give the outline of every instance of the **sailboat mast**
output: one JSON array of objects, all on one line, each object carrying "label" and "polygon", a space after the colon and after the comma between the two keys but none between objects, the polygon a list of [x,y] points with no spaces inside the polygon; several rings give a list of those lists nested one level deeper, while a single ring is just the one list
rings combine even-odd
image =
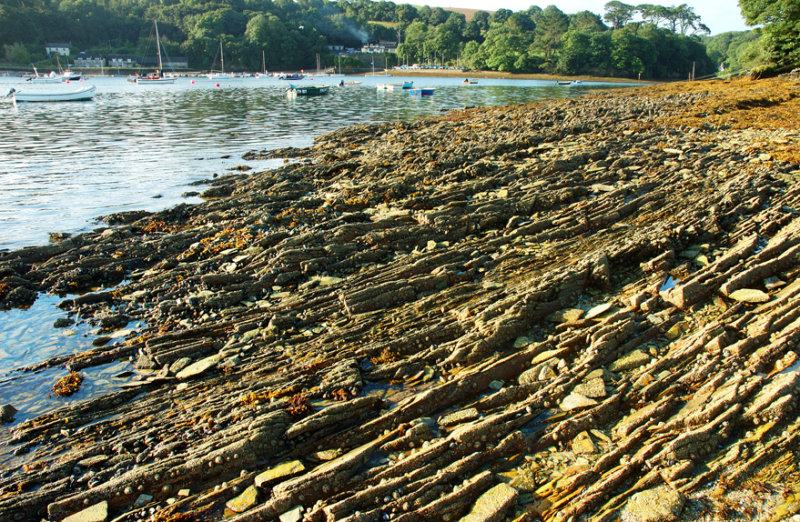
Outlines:
[{"label": "sailboat mast", "polygon": [[160,40],[158,30],[157,21],[154,21],[156,39],[157,47],[157,53],[159,66],[159,70],[163,72],[162,59],[160,49]]},{"label": "sailboat mast", "polygon": [[220,41],[220,53],[221,69],[221,73],[224,73],[224,62],[223,49],[221,39]]},{"label": "sailboat mast", "polygon": [[265,61],[265,52],[262,48],[262,73],[265,74],[266,74]]}]

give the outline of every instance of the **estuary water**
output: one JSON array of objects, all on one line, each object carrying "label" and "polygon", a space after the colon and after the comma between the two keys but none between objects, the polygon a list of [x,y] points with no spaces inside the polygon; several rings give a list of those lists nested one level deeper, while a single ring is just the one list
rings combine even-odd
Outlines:
[{"label": "estuary water", "polygon": [[[96,85],[95,100],[87,102],[2,104],[0,109],[0,250],[47,243],[50,232],[82,232],[96,226],[96,217],[124,210],[158,210],[194,200],[181,195],[198,189],[188,185],[245,164],[257,170],[281,164],[243,161],[240,156],[250,150],[309,146],[315,136],[349,125],[368,122],[414,119],[456,108],[527,103],[551,98],[580,96],[593,88],[620,85],[587,83],[567,88],[550,81],[480,79],[478,85],[463,85],[461,78],[407,78],[375,77],[319,77],[293,82],[299,85],[337,85],[341,81],[362,81],[359,85],[332,88],[328,96],[289,98],[284,94],[289,82],[271,78],[245,78],[220,82],[202,78],[179,78],[173,85],[136,85],[123,78],[99,77],[84,82]],[[435,86],[434,96],[415,97],[402,90],[387,91],[375,89],[378,83],[398,82],[412,79],[416,86]],[[48,89],[48,85],[30,86],[18,78],[0,77],[0,97],[11,89]]]},{"label": "estuary water", "polygon": [[[200,199],[183,195],[203,189],[190,184],[246,165],[257,171],[278,166],[283,161],[244,161],[241,156],[248,151],[312,145],[314,137],[352,124],[416,119],[457,108],[531,103],[548,99],[581,96],[591,89],[616,87],[624,84],[585,83],[579,86],[559,86],[553,81],[479,79],[478,84],[464,85],[461,78],[334,77],[299,80],[296,85],[332,85],[328,96],[287,98],[288,82],[272,78],[248,78],[214,82],[205,78],[180,78],[172,85],[136,85],[121,77],[96,77],[85,82],[96,85],[96,97],[90,102],[0,104],[0,251],[47,243],[50,232],[78,233],[97,227],[97,217],[126,210],[158,210]],[[54,320],[65,317],[57,296],[41,296],[31,309],[0,312],[0,405],[10,403],[18,409],[17,422],[50,411],[64,404],[116,389],[130,376],[131,365],[124,361],[82,371],[86,378],[80,392],[68,400],[50,397],[51,384],[66,372],[60,367],[34,373],[15,371],[59,355],[77,353],[88,349],[97,332],[82,324],[56,330]],[[434,96],[416,97],[403,90],[377,90],[378,83],[397,83],[406,80],[436,88]],[[0,98],[12,87],[21,90],[34,88],[18,78],[0,76]],[[338,88],[339,81],[362,83]],[[141,325],[131,325],[133,336]]]}]

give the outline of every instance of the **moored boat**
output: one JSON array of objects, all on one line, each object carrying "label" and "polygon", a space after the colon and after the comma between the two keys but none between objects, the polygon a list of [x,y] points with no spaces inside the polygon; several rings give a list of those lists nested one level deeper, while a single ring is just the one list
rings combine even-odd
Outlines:
[{"label": "moored boat", "polygon": [[135,80],[137,84],[173,84],[177,78],[165,76],[159,76],[157,71],[156,73],[142,77],[139,77]]},{"label": "moored boat", "polygon": [[397,83],[380,83],[376,86],[378,90],[393,90],[396,88],[401,88],[403,84]]},{"label": "moored boat", "polygon": [[291,86],[287,91],[287,96],[314,96],[323,95],[328,93],[330,87],[326,85],[320,86],[303,86],[299,87]]},{"label": "moored boat", "polygon": [[73,81],[81,81],[82,77],[81,73],[70,71],[72,70],[66,70],[62,72],[61,77],[62,81],[68,82]]},{"label": "moored boat", "polygon": [[92,85],[76,89],[66,90],[61,89],[57,90],[31,90],[17,91],[13,87],[5,97],[11,97],[13,102],[56,102],[79,101],[87,101],[93,99],[95,92],[95,86]]},{"label": "moored boat", "polygon": [[221,39],[219,43],[219,47],[221,70],[219,71],[212,71],[206,75],[208,79],[215,80],[229,80],[234,78],[231,74],[225,73],[224,68],[224,58],[222,42]]},{"label": "moored boat", "polygon": [[279,79],[284,80],[300,80],[306,77],[302,74],[294,73],[292,74],[282,74],[278,76]]},{"label": "moored boat", "polygon": [[28,82],[38,84],[56,84],[62,82],[62,78],[55,73],[55,71],[51,71],[48,76],[43,76],[39,75],[38,71],[34,65],[34,74],[26,76],[25,79]]},{"label": "moored boat", "polygon": [[409,90],[409,93],[415,96],[429,96],[434,94],[435,88],[431,87],[424,87],[422,88],[413,88]]},{"label": "moored boat", "polygon": [[413,88],[413,81],[404,81],[402,85],[402,89],[407,90]]},{"label": "moored boat", "polygon": [[144,76],[137,76],[134,81],[138,84],[171,84],[175,82],[175,78],[163,75],[163,66],[161,52],[161,46],[157,23],[155,20],[154,25],[155,32],[157,53],[159,68],[155,71]]}]

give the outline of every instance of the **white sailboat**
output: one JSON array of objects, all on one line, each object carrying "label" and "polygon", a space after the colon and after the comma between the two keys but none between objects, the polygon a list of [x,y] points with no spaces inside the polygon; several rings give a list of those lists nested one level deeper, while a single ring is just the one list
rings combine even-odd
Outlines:
[{"label": "white sailboat", "polygon": [[219,48],[220,54],[221,72],[211,72],[206,76],[212,80],[225,80],[232,79],[232,76],[229,74],[224,72],[224,62],[223,49],[221,40],[220,39]]},{"label": "white sailboat", "polygon": [[172,84],[176,81],[174,77],[166,77],[163,73],[160,38],[159,36],[157,22],[154,21],[156,39],[156,43],[159,68],[158,70],[143,77],[136,77],[136,84]]}]

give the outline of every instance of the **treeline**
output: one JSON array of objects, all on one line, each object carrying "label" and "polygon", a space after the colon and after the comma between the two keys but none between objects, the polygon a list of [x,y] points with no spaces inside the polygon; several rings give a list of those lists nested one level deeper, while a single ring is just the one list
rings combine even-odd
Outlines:
[{"label": "treeline", "polygon": [[697,76],[713,73],[718,68],[708,53],[700,35],[709,31],[690,6],[669,7],[647,4],[635,6],[616,1],[608,2],[602,16],[588,11],[568,15],[554,6],[513,12],[504,8],[492,13],[478,10],[468,22],[464,14],[434,8],[365,0],[159,0],[0,0],[0,42],[4,47],[7,60],[25,63],[41,57],[44,42],[70,42],[73,49],[102,54],[155,55],[151,21],[156,20],[168,55],[187,57],[191,68],[208,69],[216,59],[220,40],[224,44],[226,69],[260,70],[263,49],[268,70],[314,67],[318,55],[327,67],[338,62],[327,46],[359,47],[365,42],[390,41],[399,42],[395,61],[408,64],[461,65],[468,68],[516,72],[607,75],[650,78],[685,78],[694,65]]}]

